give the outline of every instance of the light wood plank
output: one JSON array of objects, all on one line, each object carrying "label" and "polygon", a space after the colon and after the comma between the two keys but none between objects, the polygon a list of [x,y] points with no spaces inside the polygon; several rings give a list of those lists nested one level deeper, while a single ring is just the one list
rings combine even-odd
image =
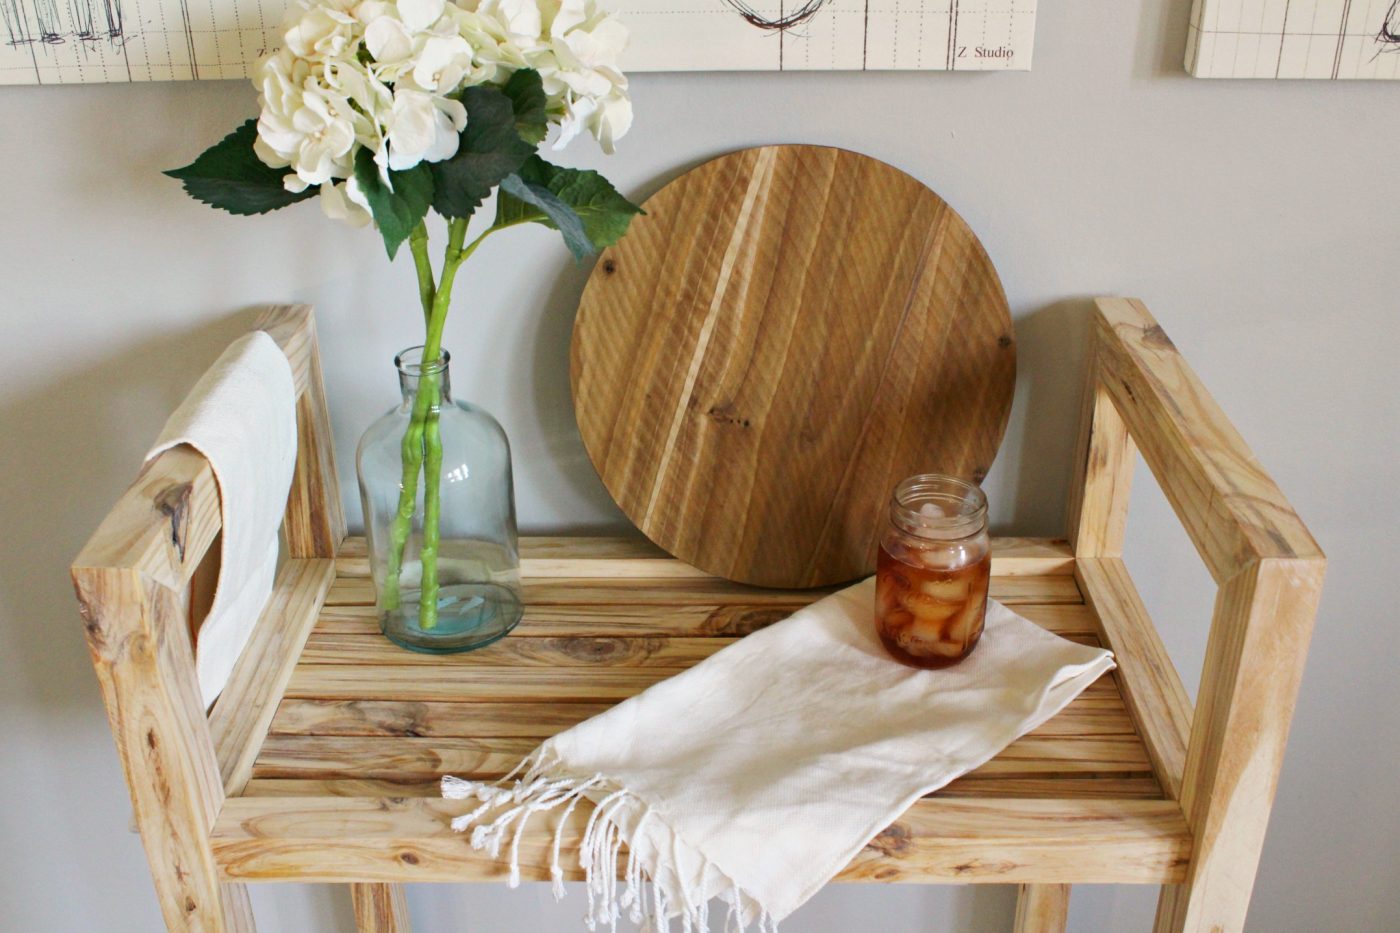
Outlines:
[{"label": "light wood plank", "polygon": [[[522,575],[535,578],[556,577],[630,578],[709,577],[704,572],[671,557],[644,538],[527,536],[520,539]],[[1069,574],[1073,568],[1073,553],[1067,541],[1047,538],[999,537],[993,539],[993,576]],[[342,576],[369,577],[369,564],[365,539],[361,536],[350,536],[343,541],[337,553],[337,573]]]},{"label": "light wood plank", "polygon": [[358,933],[412,933],[407,902],[403,886],[398,884],[351,884],[352,900]]},{"label": "light wood plank", "polygon": [[[932,797],[947,797],[1108,800],[1120,798],[1162,800],[1162,792],[1154,777],[1147,772],[1131,772],[1124,774],[1062,774],[1012,775],[975,772],[959,778],[939,790]],[[309,797],[341,796],[346,797],[440,797],[440,787],[437,779],[407,782],[352,778],[323,779],[319,778],[254,778],[245,786],[242,796],[280,797],[298,796]]]},{"label": "light wood plank", "polygon": [[496,667],[446,666],[429,677],[413,666],[367,667],[352,665],[320,664],[297,667],[284,694],[290,698],[484,702],[489,701],[527,701],[584,702],[617,701],[631,696],[677,672],[670,668],[614,668],[582,669],[570,677],[560,677],[558,672],[547,667],[506,668]]},{"label": "light wood plank", "polygon": [[1078,445],[1075,477],[1070,488],[1067,528],[1073,552],[1080,557],[1121,556],[1127,520],[1132,477],[1136,460],[1136,446],[1099,376],[1098,349],[1096,340],[1089,355],[1080,440]]},{"label": "light wood plank", "polygon": [[[73,578],[84,621],[86,637],[131,796],[135,823],[141,834],[162,914],[171,930],[253,931],[245,891],[220,886],[206,836],[223,802],[222,786],[197,684],[182,597],[132,569],[80,565],[73,567]],[[112,555],[113,551],[100,544],[83,554]]]},{"label": "light wood plank", "polygon": [[402,781],[425,781],[447,774],[480,778],[499,778],[512,771],[539,743],[528,738],[436,738],[432,739],[402,738],[297,736],[269,735],[253,769],[256,777],[349,778]]},{"label": "light wood plank", "polygon": [[1014,923],[1014,933],[1064,933],[1067,926],[1071,886],[1067,884],[1022,884],[1019,889],[1017,910]]},{"label": "light wood plank", "polygon": [[1175,933],[1241,929],[1244,924],[1310,639],[1325,568],[1323,560],[1263,559],[1224,584],[1218,593],[1186,761],[1181,804],[1196,841],[1196,851],[1184,885],[1163,891],[1156,922],[1157,933]]},{"label": "light wood plank", "polygon": [[[493,703],[288,699],[282,701],[270,730],[273,734],[343,736],[466,737],[549,737],[610,708],[608,703]],[[1034,735],[1134,735],[1135,725],[1124,707],[1108,708],[1075,703],[1029,734]]]},{"label": "light wood plank", "polygon": [[489,737],[547,738],[612,707],[610,703],[531,704],[488,702],[479,703],[346,700],[315,700],[288,698],[281,703],[271,727],[271,733],[347,736]]},{"label": "light wood plank", "polygon": [[271,335],[287,356],[292,368],[297,390],[297,458],[283,526],[289,556],[296,558],[334,558],[337,547],[347,534],[334,458],[334,446],[317,341],[314,315],[309,305],[279,305],[267,308],[260,316],[255,326]]},{"label": "light wood plank", "polygon": [[1128,799],[1161,800],[1163,795],[1154,777],[1147,773],[1105,774],[1065,774],[1019,775],[985,774],[977,771],[956,780],[930,796],[988,799],[1008,798],[1060,800],[1089,799],[1093,800]]},{"label": "light wood plank", "polygon": [[[1089,883],[1168,883],[1181,880],[1191,841],[1176,802],[1123,800],[977,800],[928,798],[920,801],[861,851],[837,879],[849,881],[964,883],[1078,882]],[[229,880],[456,882],[503,880],[506,864],[472,848],[446,825],[464,809],[464,802],[425,798],[288,798],[246,797],[228,801],[213,832],[213,846],[223,877]],[[537,815],[521,839],[521,875],[525,880],[548,880],[549,851],[557,813]],[[578,880],[577,849],[588,814],[582,806],[573,812],[562,838],[561,859],[566,878]]]},{"label": "light wood plank", "polygon": [[1097,321],[1102,382],[1166,495],[1216,581],[1225,582],[1256,558],[1320,559],[1321,550],[1271,478],[1143,304],[1135,299],[1107,298],[1099,299]]},{"label": "light wood plank", "polygon": [[[564,637],[587,635],[602,637],[639,637],[680,635],[703,636],[739,636],[781,620],[796,610],[712,605],[536,607],[526,604],[521,622],[512,635],[524,635]],[[363,636],[379,635],[378,614],[372,605],[338,605],[328,602],[316,624],[315,634],[353,634]],[[334,599],[334,589],[327,599]]]},{"label": "light wood plank", "polygon": [[315,633],[310,637],[300,660],[300,665],[336,664],[360,664],[370,666],[406,666],[431,667],[434,671],[454,667],[516,667],[545,666],[571,674],[575,669],[603,667],[619,668],[652,667],[679,670],[693,666],[738,640],[715,637],[605,637],[580,635],[567,637],[529,637],[518,630],[512,637],[473,652],[455,655],[432,655],[407,651],[381,637],[336,633]]},{"label": "light wood plank", "polygon": [[298,397],[309,390],[312,376],[312,358],[317,352],[313,310],[310,305],[302,304],[286,305],[269,305],[260,312],[253,325],[254,329],[264,331],[279,345],[287,359],[292,372],[295,391]]},{"label": "light wood plank", "polygon": [[285,693],[286,697],[327,699],[501,701],[526,699],[561,702],[593,702],[625,699],[676,673],[673,668],[602,668],[566,678],[546,666],[527,668],[446,667],[427,676],[422,669],[411,666],[369,668],[353,665],[305,665],[295,670]]},{"label": "light wood plank", "polygon": [[334,563],[330,560],[292,560],[288,560],[279,571],[272,593],[218,700],[209,714],[209,728],[226,794],[237,795],[252,773],[252,765],[328,589],[334,578]]},{"label": "light wood plank", "polygon": [[221,528],[220,500],[216,481],[208,461],[191,447],[181,445],[166,451],[147,464],[119,499],[74,561],[75,568],[127,569],[173,591],[182,592]]},{"label": "light wood plank", "polygon": [[[271,777],[336,779],[345,778],[422,782],[447,774],[482,780],[499,778],[511,770],[539,744],[534,738],[498,738],[319,736],[274,734],[267,737],[253,770],[257,778]],[[1151,772],[1150,763],[1140,741],[1133,735],[1050,735],[1023,736],[975,772],[985,775],[1084,774],[1121,774]]]},{"label": "light wood plank", "polygon": [[[787,618],[795,609],[713,605],[536,607],[526,606],[522,620],[511,637],[652,637],[656,636],[733,637],[745,635]],[[1077,603],[1055,604],[1017,603],[1015,611],[1051,631],[1067,637],[1098,632],[1098,623],[1090,608]],[[372,606],[328,606],[322,610],[314,635],[335,634],[379,637],[378,615]]]},{"label": "light wood plank", "polygon": [[[567,560],[603,560],[626,561],[635,565],[641,561],[671,561],[675,559],[641,536],[548,536],[529,535],[518,538],[521,560],[536,560],[545,563]],[[366,539],[361,535],[353,535],[345,538],[337,552],[337,573],[344,576],[370,576]]]},{"label": "light wood plank", "polygon": [[1061,539],[1010,537],[997,537],[992,539],[992,576],[1041,576],[1069,574],[1073,572],[1074,555],[1068,541]]},{"label": "light wood plank", "polygon": [[1103,644],[1115,653],[1125,701],[1139,727],[1159,781],[1171,799],[1179,799],[1193,708],[1179,676],[1122,560],[1114,558],[1089,558],[1078,561],[1077,573],[1081,586],[1100,623]]},{"label": "light wood plank", "polygon": [[[745,587],[714,578],[675,578],[650,580],[645,588],[623,581],[570,577],[541,580],[523,579],[524,602],[531,607],[569,607],[611,605],[635,607],[692,603],[727,606],[742,605],[793,611],[835,591],[831,588],[810,590],[782,590]],[[1070,575],[1054,574],[1039,576],[998,576],[991,579],[990,596],[1009,605],[1027,603],[1082,604],[1081,594]],[[327,598],[327,606],[372,606],[375,598],[371,581],[367,579],[342,577],[337,579]]]}]

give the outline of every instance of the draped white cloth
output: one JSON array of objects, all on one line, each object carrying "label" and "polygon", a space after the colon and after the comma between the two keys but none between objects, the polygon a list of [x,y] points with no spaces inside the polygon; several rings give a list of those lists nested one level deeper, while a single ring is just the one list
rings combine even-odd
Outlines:
[{"label": "draped white cloth", "polygon": [[221,565],[213,603],[200,629],[196,653],[196,675],[206,707],[220,694],[271,592],[278,560],[278,535],[293,475],[297,445],[295,386],[289,362],[276,342],[265,332],[255,331],[232,343],[203,376],[180,407],[170,417],[146,460],[180,444],[189,444],[207,458],[219,485],[222,518]]},{"label": "draped white cloth", "polygon": [[[728,906],[726,928],[771,929],[836,875],[861,848],[920,798],[991,759],[1014,740],[1053,716],[1114,664],[1110,652],[1069,642],[991,601],[981,642],[970,658],[952,668],[924,672],[891,660],[874,631],[874,582],[868,580],[823,599],[775,625],[752,634],[695,666],[548,740],[522,764],[520,780],[489,785],[444,778],[444,796],[480,802],[452,823],[458,831],[472,827],[471,844],[511,859],[512,881],[518,881],[518,844],[527,821],[539,811],[574,808],[585,797],[595,805],[578,858],[588,878],[588,927],[614,926],[621,916],[658,931],[678,917],[683,930],[708,929],[710,899],[718,897]],[[557,835],[553,866],[557,894],[563,892]],[[617,870],[623,844],[629,849],[621,884]]]}]

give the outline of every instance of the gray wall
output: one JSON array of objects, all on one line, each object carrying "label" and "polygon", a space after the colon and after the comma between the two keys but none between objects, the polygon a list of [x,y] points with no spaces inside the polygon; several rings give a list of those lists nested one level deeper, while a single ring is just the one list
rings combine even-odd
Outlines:
[{"label": "gray wall", "polygon": [[[1333,562],[1251,913],[1251,928],[1263,931],[1389,931],[1399,922],[1400,811],[1394,797],[1400,715],[1395,686],[1396,520],[1400,515],[1400,382],[1395,361],[1400,86],[1192,81],[1180,69],[1189,0],[1129,1],[1044,4],[1034,74],[641,75],[634,82],[638,126],[605,169],[627,192],[645,196],[679,171],[727,149],[779,140],[826,143],[864,151],[904,168],[935,188],[966,216],[1000,266],[1023,349],[1017,409],[989,488],[999,529],[1057,534],[1064,508],[1089,295],[1121,292],[1144,297],[1315,531]],[[391,352],[414,341],[418,316],[409,264],[386,265],[374,235],[329,224],[309,205],[266,219],[232,219],[191,202],[157,170],[181,163],[254,111],[254,93],[241,82],[0,90],[3,313],[0,323],[0,789],[0,927],[21,931],[151,931],[159,922],[64,570],[99,516],[130,478],[166,413],[263,301],[316,303],[347,493],[354,438],[392,398]],[[515,443],[521,522],[530,530],[622,527],[580,449],[569,406],[565,362],[571,315],[587,271],[574,269],[552,233],[530,229],[493,239],[469,267],[448,334],[459,392],[497,412]],[[1010,889],[831,888],[783,926],[788,933],[1007,929],[1013,904]],[[1208,582],[1160,496],[1145,479],[1136,486],[1130,557],[1187,680],[1196,681],[1209,607]],[[421,931],[578,930],[582,892],[555,907],[546,889],[415,888],[411,900]],[[254,892],[264,930],[349,930],[344,892],[281,886]],[[1153,891],[1086,887],[1073,900],[1075,930],[1146,929]],[[571,157],[602,166],[582,144]]]}]

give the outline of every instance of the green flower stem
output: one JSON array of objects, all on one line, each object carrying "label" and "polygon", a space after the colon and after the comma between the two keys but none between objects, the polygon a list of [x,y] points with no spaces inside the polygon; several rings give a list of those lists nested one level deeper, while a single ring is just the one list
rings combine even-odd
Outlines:
[{"label": "green flower stem", "polygon": [[[417,440],[423,421],[419,408],[419,397],[415,396],[414,408],[409,426],[401,443],[402,476],[400,497],[391,529],[390,551],[381,598],[381,608],[386,611],[396,609],[400,602],[400,579],[403,556],[416,502],[418,478],[423,457],[421,443]],[[428,254],[428,236],[426,225],[420,222],[410,235],[410,246],[413,254],[425,324],[430,320],[436,292],[436,287]]]},{"label": "green flower stem", "polygon": [[[440,490],[442,449],[440,433],[441,373],[427,373],[420,377],[409,424],[401,446],[403,469],[399,506],[390,531],[390,551],[383,598],[384,610],[397,608],[400,598],[399,575],[416,505],[417,486],[420,470],[424,477],[424,512],[419,627],[426,630],[436,627],[439,589],[437,558],[440,539]],[[441,358],[441,340],[457,269],[495,228],[490,228],[464,248],[467,220],[454,218],[449,225],[449,234],[440,281],[431,289],[431,268],[426,259],[426,231],[419,227],[410,238],[419,275],[420,295],[426,303],[427,333],[422,355],[424,365]]]},{"label": "green flower stem", "polygon": [[409,240],[417,274],[421,303],[426,326],[430,318],[436,291],[428,250],[428,236],[426,225],[421,221],[410,235]]},{"label": "green flower stem", "polygon": [[436,626],[439,586],[438,569],[438,556],[440,537],[440,491],[442,456],[442,445],[440,433],[440,417],[441,397],[439,377],[433,377],[432,386],[425,386],[432,398],[424,431],[424,510],[421,555],[422,569],[420,611],[420,627],[426,630]]}]

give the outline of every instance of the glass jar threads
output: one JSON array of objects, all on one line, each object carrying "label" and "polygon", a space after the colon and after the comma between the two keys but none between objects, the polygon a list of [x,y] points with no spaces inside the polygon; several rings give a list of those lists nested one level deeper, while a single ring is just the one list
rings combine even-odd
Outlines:
[{"label": "glass jar threads", "polygon": [[881,537],[877,568],[876,627],[883,644],[898,661],[921,668],[941,668],[955,664],[972,652],[982,634],[990,576],[990,542],[986,525],[986,498],[977,486],[954,477],[936,474],[919,474],[899,483],[892,497],[888,524]]}]

